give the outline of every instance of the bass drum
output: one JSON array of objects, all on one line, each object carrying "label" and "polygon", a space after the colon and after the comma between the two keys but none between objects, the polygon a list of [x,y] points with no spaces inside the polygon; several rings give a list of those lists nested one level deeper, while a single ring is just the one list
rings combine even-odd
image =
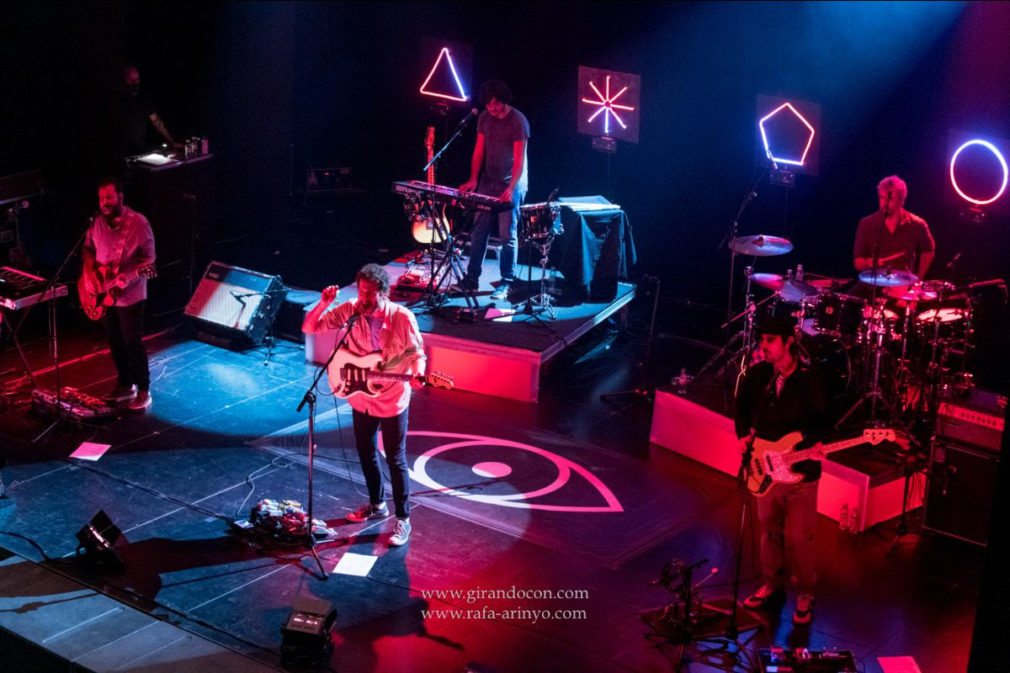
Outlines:
[{"label": "bass drum", "polygon": [[800,353],[802,361],[816,373],[821,380],[829,407],[832,408],[850,397],[853,389],[854,375],[853,362],[850,356],[850,349],[839,339],[823,334],[812,335],[801,335],[800,344]]}]

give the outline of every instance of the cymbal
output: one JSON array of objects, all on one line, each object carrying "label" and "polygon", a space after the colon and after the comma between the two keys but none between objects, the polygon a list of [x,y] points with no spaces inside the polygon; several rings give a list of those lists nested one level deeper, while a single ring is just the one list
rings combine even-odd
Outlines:
[{"label": "cymbal", "polygon": [[763,235],[758,235],[734,238],[729,243],[730,249],[739,254],[754,256],[774,256],[789,253],[793,248],[793,244],[784,238]]},{"label": "cymbal", "polygon": [[781,274],[769,273],[762,273],[752,273],[750,277],[752,282],[760,286],[777,292],[781,290],[785,279]]},{"label": "cymbal", "polygon": [[887,295],[906,302],[931,301],[936,300],[938,296],[936,292],[926,289],[925,284],[915,284],[903,289],[896,289],[892,292],[887,292]]},{"label": "cymbal", "polygon": [[908,271],[884,269],[876,271],[876,275],[872,270],[865,270],[859,274],[859,280],[864,283],[881,287],[891,287],[908,286],[916,283],[918,279],[916,275]]},{"label": "cymbal", "polygon": [[804,298],[817,295],[819,294],[819,290],[815,287],[803,281],[797,280],[795,278],[785,279],[782,289],[778,292],[785,301],[797,303],[801,302]]}]

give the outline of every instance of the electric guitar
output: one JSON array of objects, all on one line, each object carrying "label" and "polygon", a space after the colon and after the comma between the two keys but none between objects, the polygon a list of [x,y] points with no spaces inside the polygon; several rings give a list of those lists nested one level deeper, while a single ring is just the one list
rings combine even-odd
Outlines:
[{"label": "electric guitar", "polygon": [[[436,225],[435,218],[439,215],[422,211],[413,212],[412,219],[412,235],[416,242],[423,245],[429,245],[433,243],[442,243],[444,239],[443,231]],[[434,155],[435,126],[428,126],[426,132],[425,143],[427,162],[431,161]],[[428,184],[435,185],[435,167],[433,163],[428,169],[426,177]]]},{"label": "electric guitar", "polygon": [[139,277],[150,278],[156,277],[157,272],[154,264],[145,264],[131,271],[121,274],[115,274],[109,266],[100,266],[91,273],[82,273],[78,281],[78,293],[85,315],[90,319],[96,321],[101,319],[105,313],[107,307],[112,306],[117,298],[130,282]]},{"label": "electric guitar", "polygon": [[747,488],[756,496],[763,496],[776,484],[781,483],[786,484],[800,482],[805,476],[791,470],[793,464],[806,460],[821,460],[829,453],[865,443],[876,444],[885,441],[895,441],[897,435],[893,429],[867,429],[858,437],[796,451],[791,450],[804,438],[800,432],[791,432],[775,442],[754,438],[752,445],[752,455],[748,464],[749,470]]},{"label": "electric guitar", "polygon": [[384,372],[376,369],[382,359],[381,352],[358,356],[342,348],[334,356],[326,370],[332,392],[338,397],[347,398],[359,395],[375,397],[391,383],[417,381],[433,387],[448,389],[452,389],[454,384],[453,377],[437,372],[432,372],[422,376]]}]

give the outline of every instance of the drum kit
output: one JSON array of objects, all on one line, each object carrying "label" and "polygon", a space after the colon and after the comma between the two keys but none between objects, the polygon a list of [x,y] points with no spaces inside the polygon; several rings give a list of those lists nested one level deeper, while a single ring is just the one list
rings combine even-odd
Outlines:
[{"label": "drum kit", "polygon": [[[794,319],[802,359],[820,372],[834,409],[851,405],[835,425],[841,428],[861,407],[867,407],[858,421],[887,422],[916,413],[930,412],[944,389],[972,386],[968,354],[974,346],[972,303],[968,292],[944,280],[921,281],[911,272],[884,268],[860,272],[857,282],[805,272],[801,264],[783,274],[754,272],[753,267],[745,267],[745,310],[725,322],[723,327],[741,321],[741,330],[720,353],[735,352],[740,376],[759,356],[753,331],[760,315]],[[794,245],[784,238],[760,235],[732,239],[728,245],[735,254],[755,257],[779,256],[791,251]],[[755,302],[755,288],[771,291],[769,295]]]}]

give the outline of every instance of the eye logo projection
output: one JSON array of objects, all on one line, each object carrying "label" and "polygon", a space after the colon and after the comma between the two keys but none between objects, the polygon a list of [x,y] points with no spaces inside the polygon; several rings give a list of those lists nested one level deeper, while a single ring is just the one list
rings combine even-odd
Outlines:
[{"label": "eye logo projection", "polygon": [[[577,513],[622,513],[623,508],[613,492],[592,472],[571,460],[543,448],[524,443],[487,436],[431,431],[409,431],[411,437],[443,438],[447,442],[426,450],[415,459],[410,473],[413,480],[435,491],[475,502],[512,508]],[[477,477],[483,480],[502,481],[504,485],[514,489],[518,483],[538,480],[537,484],[524,484],[525,491],[497,493],[475,493],[459,484],[448,485],[431,474],[438,470],[451,471],[453,480]],[[560,490],[581,487],[581,493],[591,489],[599,504],[580,505],[570,501]],[[476,454],[493,460],[466,460]],[[537,501],[549,498],[548,502]]]}]

